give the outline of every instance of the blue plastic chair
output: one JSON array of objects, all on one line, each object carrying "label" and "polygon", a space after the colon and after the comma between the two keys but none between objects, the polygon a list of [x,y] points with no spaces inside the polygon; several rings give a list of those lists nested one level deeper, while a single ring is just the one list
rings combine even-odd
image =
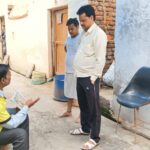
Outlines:
[{"label": "blue plastic chair", "polygon": [[119,96],[118,94],[117,101],[120,105],[117,121],[116,131],[117,133],[117,128],[119,120],[121,110],[121,106],[128,107],[126,108],[134,109],[134,118],[135,136],[135,140],[136,142],[137,125],[137,113],[139,110],[139,108],[145,105],[150,104],[150,68],[146,67],[143,67],[139,69],[135,74],[125,89]]}]

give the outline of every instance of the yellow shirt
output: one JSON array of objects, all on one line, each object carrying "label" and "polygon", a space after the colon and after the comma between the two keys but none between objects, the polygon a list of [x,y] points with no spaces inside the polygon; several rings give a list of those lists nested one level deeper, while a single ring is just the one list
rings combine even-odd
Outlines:
[{"label": "yellow shirt", "polygon": [[2,128],[1,124],[7,122],[9,120],[10,120],[11,117],[6,108],[6,98],[4,97],[0,97],[0,131],[1,131],[3,127]]}]

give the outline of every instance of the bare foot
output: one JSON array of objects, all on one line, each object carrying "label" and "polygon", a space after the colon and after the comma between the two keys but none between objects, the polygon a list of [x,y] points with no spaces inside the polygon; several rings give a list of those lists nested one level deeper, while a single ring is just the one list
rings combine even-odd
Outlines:
[{"label": "bare foot", "polygon": [[72,115],[71,111],[68,111],[64,113],[59,117],[61,118],[66,117],[70,117]]}]

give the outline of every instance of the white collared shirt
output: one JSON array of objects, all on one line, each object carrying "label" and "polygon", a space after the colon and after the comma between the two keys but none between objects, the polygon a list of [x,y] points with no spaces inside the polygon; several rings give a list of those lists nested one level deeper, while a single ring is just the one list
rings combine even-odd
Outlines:
[{"label": "white collared shirt", "polygon": [[81,33],[81,38],[79,44],[78,50],[74,60],[74,66],[75,72],[77,77],[86,77],[90,76],[92,78],[90,79],[94,81],[97,79],[95,78],[101,77],[103,69],[105,64],[106,58],[106,52],[107,40],[107,36],[103,30],[94,23],[88,30],[87,32],[83,31],[82,35]]}]

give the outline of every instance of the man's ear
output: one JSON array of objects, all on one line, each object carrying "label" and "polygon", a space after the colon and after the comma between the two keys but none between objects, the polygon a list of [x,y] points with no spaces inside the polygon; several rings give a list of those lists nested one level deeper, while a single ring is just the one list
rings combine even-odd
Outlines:
[{"label": "man's ear", "polygon": [[94,21],[94,16],[90,16],[91,20]]},{"label": "man's ear", "polygon": [[5,82],[5,78],[2,78],[0,81],[3,85]]}]

